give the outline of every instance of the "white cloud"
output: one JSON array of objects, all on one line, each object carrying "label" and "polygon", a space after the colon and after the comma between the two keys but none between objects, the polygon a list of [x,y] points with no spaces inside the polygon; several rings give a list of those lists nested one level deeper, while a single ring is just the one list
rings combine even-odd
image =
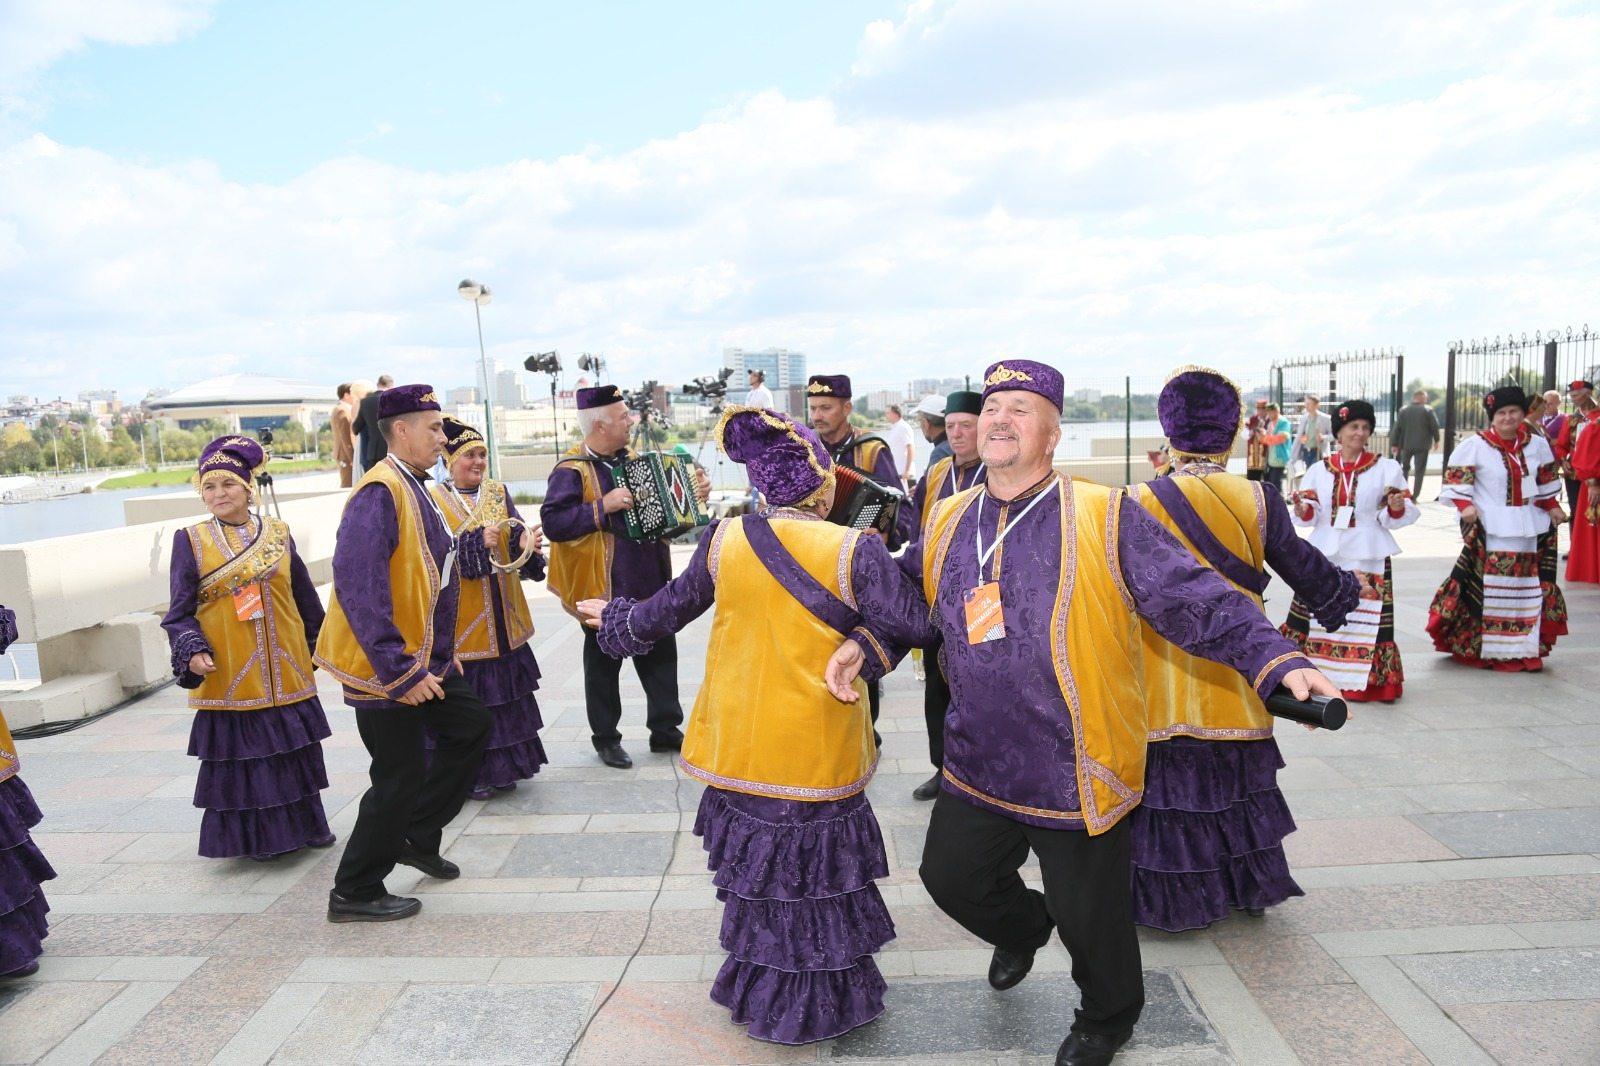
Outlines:
[{"label": "white cloud", "polygon": [[135,46],[169,43],[206,26],[216,0],[9,0],[0,6],[0,118],[11,112],[36,112],[42,103],[31,96],[40,74],[64,56],[96,43]]},{"label": "white cloud", "polygon": [[[283,185],[238,186],[204,163],[159,168],[30,135],[0,150],[0,392],[64,393],[105,381],[132,393],[246,365],[328,381],[387,372],[448,385],[472,381],[477,335],[454,284],[469,275],[495,287],[483,324],[492,355],[517,364],[529,350],[605,351],[619,381],[679,380],[712,370],[724,345],[802,347],[818,370],[845,370],[874,385],[931,373],[978,373],[993,356],[1022,353],[1056,360],[1078,380],[1161,375],[1173,364],[1204,359],[1259,382],[1272,358],[1401,343],[1411,370],[1441,368],[1445,343],[1459,336],[1580,324],[1593,305],[1600,142],[1592,133],[1600,86],[1597,20],[1526,3],[1459,13],[1457,5],[1406,18],[1385,7],[1233,4],[1202,25],[1189,6],[918,1],[900,23],[866,29],[857,74],[826,97],[801,101],[763,92],[683,133],[619,155],[588,154],[446,174],[416,173],[356,158],[335,159]],[[1278,35],[1282,54],[1261,60],[1255,45]],[[976,92],[929,89],[939,74]],[[1062,71],[1022,60],[1062,55]],[[1377,30],[1360,57],[1351,41]]]}]

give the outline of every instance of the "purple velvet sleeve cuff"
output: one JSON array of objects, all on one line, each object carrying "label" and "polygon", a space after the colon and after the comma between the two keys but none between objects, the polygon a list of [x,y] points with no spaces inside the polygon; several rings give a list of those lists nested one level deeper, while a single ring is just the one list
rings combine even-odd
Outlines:
[{"label": "purple velvet sleeve cuff", "polygon": [[1300,669],[1315,669],[1314,664],[1302,655],[1297,653],[1283,655],[1267,664],[1253,681],[1253,686],[1260,697],[1264,700],[1280,685],[1287,673]]},{"label": "purple velvet sleeve cuff", "polygon": [[845,638],[861,647],[865,655],[865,661],[859,675],[862,679],[869,682],[878,680],[893,670],[903,652],[896,654],[898,650],[887,647],[881,643],[866,629],[858,626]]},{"label": "purple velvet sleeve cuff", "polygon": [[1329,591],[1325,600],[1321,602],[1308,602],[1308,609],[1328,631],[1336,631],[1345,624],[1349,612],[1354,610],[1359,602],[1361,589],[1360,580],[1356,573],[1340,568],[1337,586]]},{"label": "purple velvet sleeve cuff", "polygon": [[520,573],[521,579],[536,582],[545,580],[546,574],[547,562],[544,555],[536,552],[521,569]]},{"label": "purple velvet sleeve cuff", "polygon": [[211,654],[213,649],[199,632],[186,632],[177,635],[171,641],[173,674],[180,688],[191,689],[199,687],[203,680],[203,676],[189,671],[188,664],[193,655],[204,653]]},{"label": "purple velvet sleeve cuff", "polygon": [[460,532],[455,539],[455,548],[457,555],[457,565],[461,577],[465,580],[477,580],[491,576],[493,571],[490,561],[490,553],[483,541],[483,530],[479,528],[472,528]]},{"label": "purple velvet sleeve cuff", "polygon": [[8,647],[18,639],[18,631],[15,612],[9,608],[0,607],[0,654],[4,654]]},{"label": "purple velvet sleeve cuff", "polygon": [[597,636],[600,647],[607,655],[618,659],[648,654],[654,647],[653,643],[639,640],[634,637],[630,623],[632,615],[638,603],[632,598],[617,598],[610,601],[602,611],[601,624]]}]

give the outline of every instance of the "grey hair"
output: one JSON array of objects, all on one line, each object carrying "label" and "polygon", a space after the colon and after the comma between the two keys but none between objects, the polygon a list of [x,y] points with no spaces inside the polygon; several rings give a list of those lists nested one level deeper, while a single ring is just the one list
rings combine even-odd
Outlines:
[{"label": "grey hair", "polygon": [[608,424],[614,420],[616,413],[613,409],[617,404],[606,405],[606,406],[584,409],[580,409],[577,413],[578,424],[582,433],[586,436],[592,432],[596,425]]}]

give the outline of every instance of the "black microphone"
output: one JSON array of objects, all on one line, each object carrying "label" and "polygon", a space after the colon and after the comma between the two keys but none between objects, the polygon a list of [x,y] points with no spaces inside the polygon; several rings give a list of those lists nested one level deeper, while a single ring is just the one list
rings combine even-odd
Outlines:
[{"label": "black microphone", "polygon": [[1297,700],[1287,688],[1280,686],[1263,701],[1268,712],[1274,716],[1330,730],[1337,730],[1343,727],[1348,719],[1348,705],[1342,697],[1331,697],[1313,694],[1305,701]]}]

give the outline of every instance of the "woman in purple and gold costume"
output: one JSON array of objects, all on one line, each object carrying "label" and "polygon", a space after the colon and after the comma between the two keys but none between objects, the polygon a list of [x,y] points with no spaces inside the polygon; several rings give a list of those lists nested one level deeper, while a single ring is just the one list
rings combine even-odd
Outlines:
[{"label": "woman in purple and gold costume", "polygon": [[[1302,892],[1290,874],[1281,841],[1296,828],[1275,776],[1284,764],[1273,736],[1273,721],[1256,691],[1235,669],[1190,653],[1143,627],[1143,668],[1149,720],[1144,799],[1132,813],[1132,885],[1135,922],[1171,932],[1204,927],[1241,908],[1255,915]],[[1269,483],[1228,474],[1224,468],[1243,420],[1240,392],[1234,383],[1210,368],[1183,367],[1169,378],[1158,399],[1158,415],[1169,440],[1172,474],[1134,487],[1131,495],[1190,551],[1260,607],[1269,565],[1314,608],[1319,621],[1336,630],[1359,601],[1361,582],[1296,535],[1279,490]]]},{"label": "woman in purple and gold costume", "polygon": [[[42,940],[48,935],[48,905],[41,887],[42,883],[57,875],[31,838],[28,831],[42,819],[41,812],[19,774],[19,755],[2,713],[0,716],[0,979],[25,977],[37,972]],[[0,605],[0,655],[18,638],[14,612]]]},{"label": "woman in purple and gold costume", "polygon": [[720,945],[730,953],[710,992],[754,1038],[794,1045],[828,1039],[871,1021],[882,1012],[885,983],[871,957],[894,935],[893,924],[874,881],[888,873],[881,833],[864,791],[878,761],[866,700],[843,704],[822,683],[823,668],[842,637],[866,621],[898,633],[898,621],[925,609],[878,536],[825,522],[836,489],[831,456],[814,432],[775,412],[730,405],[717,428],[718,443],[733,461],[742,463],[769,504],[760,513],[724,520],[707,530],[685,572],[645,602],[586,600],[578,608],[599,630],[600,647],[612,656],[639,655],[716,604],[706,668],[678,765],[706,784],[694,832],[703,837],[724,911]]},{"label": "woman in purple and gold costume", "polygon": [[305,847],[327,847],[333,843],[319,793],[328,784],[320,743],[331,734],[316,691],[311,655],[325,612],[284,522],[250,512],[255,473],[267,460],[259,443],[236,435],[214,440],[202,451],[194,481],[212,517],[178,532],[174,539],[170,570],[171,606],[162,621],[171,645],[173,670],[180,686],[193,690],[188,703],[195,711],[188,753],[201,759],[194,804],[204,809],[198,848],[201,856],[267,859]]},{"label": "woman in purple and gold costume", "polygon": [[[456,625],[456,656],[462,662],[467,681],[492,713],[493,727],[470,798],[487,801],[495,790],[515,790],[518,781],[533,777],[548,760],[537,731],[544,727],[535,695],[541,673],[528,643],[535,629],[520,580],[544,580],[545,568],[539,525],[526,525],[503,483],[486,478],[488,450],[481,432],[455,419],[446,417],[444,455],[451,476],[447,482],[428,484],[457,540],[461,582]],[[490,563],[491,545],[499,544],[501,523],[511,524],[509,543],[534,551],[517,573],[496,570]],[[431,751],[434,735],[424,734]]]}]

